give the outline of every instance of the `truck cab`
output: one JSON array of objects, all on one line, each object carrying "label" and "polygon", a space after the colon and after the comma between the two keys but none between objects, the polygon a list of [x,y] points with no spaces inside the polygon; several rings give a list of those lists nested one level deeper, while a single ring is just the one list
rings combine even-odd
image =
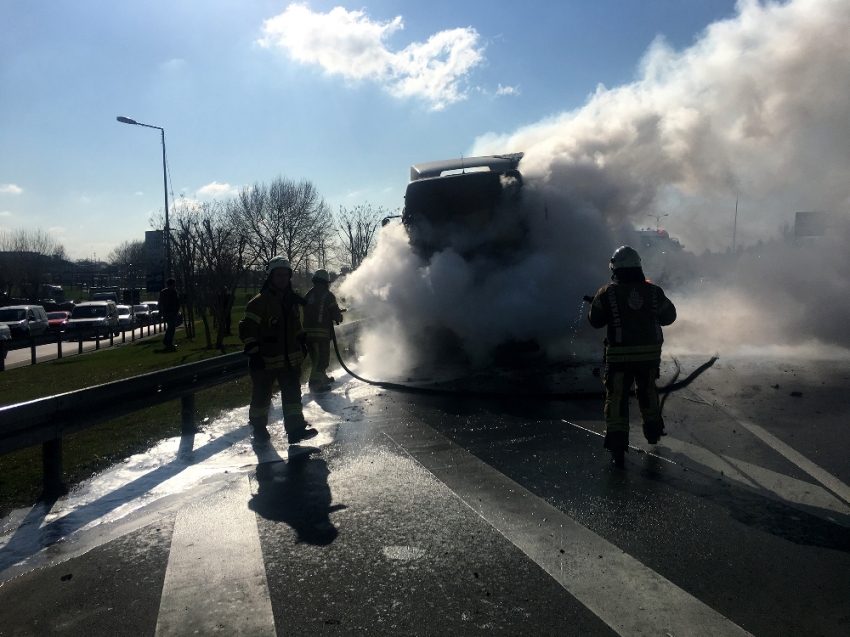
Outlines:
[{"label": "truck cab", "polygon": [[507,154],[428,162],[411,166],[402,220],[415,251],[425,258],[450,246],[468,259],[478,255],[498,254],[519,248],[529,231],[517,208],[523,183],[522,176],[517,168],[524,153]]}]

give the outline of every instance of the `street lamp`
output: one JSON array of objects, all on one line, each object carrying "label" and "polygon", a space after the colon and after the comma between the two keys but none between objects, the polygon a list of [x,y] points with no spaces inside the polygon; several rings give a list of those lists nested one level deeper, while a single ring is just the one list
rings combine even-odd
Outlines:
[{"label": "street lamp", "polygon": [[165,236],[166,256],[165,279],[170,278],[171,269],[170,246],[170,228],[169,223],[168,200],[167,178],[166,155],[166,150],[164,136],[164,129],[160,127],[144,124],[123,116],[117,116],[117,121],[122,123],[157,129],[161,132],[163,164],[163,176],[165,200],[165,228],[164,232]]}]

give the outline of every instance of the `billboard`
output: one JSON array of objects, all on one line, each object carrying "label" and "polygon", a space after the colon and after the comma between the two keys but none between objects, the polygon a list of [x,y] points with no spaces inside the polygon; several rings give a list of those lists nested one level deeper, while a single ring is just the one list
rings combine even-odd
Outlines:
[{"label": "billboard", "polygon": [[850,225],[847,216],[835,213],[819,212],[795,212],[795,237],[827,236],[839,232],[843,233],[847,232]]},{"label": "billboard", "polygon": [[165,256],[163,236],[163,231],[159,230],[145,231],[145,261],[146,283],[146,291],[157,293],[165,287]]}]

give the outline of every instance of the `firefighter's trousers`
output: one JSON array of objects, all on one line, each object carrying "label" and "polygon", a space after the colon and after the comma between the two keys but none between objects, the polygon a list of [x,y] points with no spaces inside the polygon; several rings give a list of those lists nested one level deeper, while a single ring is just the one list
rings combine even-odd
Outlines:
[{"label": "firefighter's trousers", "polygon": [[319,383],[324,384],[327,380],[326,371],[330,363],[330,340],[326,338],[315,338],[307,337],[307,343],[311,364],[311,371],[309,379],[310,383]]},{"label": "firefighter's trousers", "polygon": [[604,414],[607,433],[620,432],[629,433],[629,392],[633,383],[643,423],[644,436],[651,442],[655,442],[665,429],[660,409],[658,392],[655,382],[659,372],[659,362],[645,362],[619,363],[606,364],[604,379],[606,394]]},{"label": "firefighter's trousers", "polygon": [[267,426],[268,418],[275,382],[279,384],[284,420],[284,425],[287,432],[296,431],[304,428],[305,424],[302,412],[300,379],[301,367],[293,367],[288,365],[282,368],[269,370],[265,369],[251,369],[250,374],[253,386],[249,412],[249,423],[254,426]]}]

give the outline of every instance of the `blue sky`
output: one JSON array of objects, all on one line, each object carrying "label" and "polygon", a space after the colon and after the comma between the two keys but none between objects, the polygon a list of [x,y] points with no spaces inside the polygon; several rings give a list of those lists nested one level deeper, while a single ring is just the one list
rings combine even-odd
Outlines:
[{"label": "blue sky", "polygon": [[[468,155],[477,139],[489,133],[501,135],[581,107],[600,84],[609,88],[635,81],[643,55],[658,36],[678,51],[692,45],[709,24],[736,14],[732,0],[581,0],[570,2],[418,2],[378,1],[363,5],[316,1],[297,6],[287,2],[20,2],[1,0],[0,19],[0,228],[48,228],[74,258],[105,257],[119,242],[142,238],[150,216],[163,208],[159,131],[119,124],[118,114],[164,128],[174,194],[202,198],[278,176],[312,179],[333,208],[368,203],[400,208],[410,163]],[[416,71],[431,37],[442,37],[462,60],[447,79]],[[340,50],[364,54],[359,62]]]}]

